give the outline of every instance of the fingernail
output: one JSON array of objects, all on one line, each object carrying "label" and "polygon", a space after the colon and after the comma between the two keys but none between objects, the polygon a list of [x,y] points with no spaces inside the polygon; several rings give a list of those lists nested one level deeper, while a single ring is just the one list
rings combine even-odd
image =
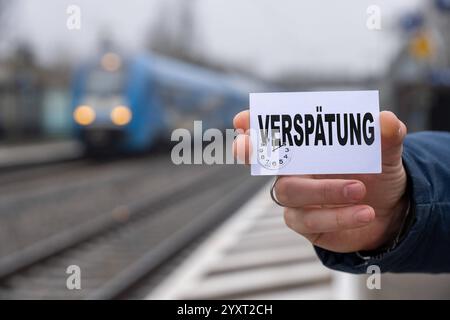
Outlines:
[{"label": "fingernail", "polygon": [[362,198],[364,190],[363,191],[363,186],[359,183],[353,183],[346,186],[345,186],[343,191],[346,198],[352,200],[358,200]]},{"label": "fingernail", "polygon": [[354,214],[354,216],[357,222],[363,223],[367,223],[371,221],[373,219],[371,210],[367,208],[365,208],[358,211]]}]

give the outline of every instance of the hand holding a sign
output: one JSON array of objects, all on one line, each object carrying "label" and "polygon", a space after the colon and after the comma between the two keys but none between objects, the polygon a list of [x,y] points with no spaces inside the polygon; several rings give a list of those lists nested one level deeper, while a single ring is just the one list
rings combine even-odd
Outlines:
[{"label": "hand holding a sign", "polygon": [[[398,233],[404,219],[408,201],[406,194],[406,175],[402,160],[402,150],[403,140],[406,134],[406,126],[391,112],[380,112],[381,141],[382,149],[382,174],[304,175],[281,176],[276,183],[275,190],[277,198],[285,207],[284,214],[285,222],[290,228],[304,236],[316,246],[336,252],[351,252],[363,250],[373,250],[379,248],[393,240]],[[233,150],[236,157],[249,164],[252,149],[249,134],[239,134],[234,143]],[[250,117],[249,111],[243,111],[234,118],[234,127],[248,133]]]}]

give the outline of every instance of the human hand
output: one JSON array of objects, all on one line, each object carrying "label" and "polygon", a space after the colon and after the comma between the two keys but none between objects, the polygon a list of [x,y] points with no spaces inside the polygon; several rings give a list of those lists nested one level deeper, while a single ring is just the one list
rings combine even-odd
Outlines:
[{"label": "human hand", "polygon": [[[365,250],[374,250],[392,241],[398,233],[403,221],[408,199],[405,197],[407,179],[402,160],[403,141],[407,131],[406,126],[391,112],[385,111],[380,113],[382,156],[382,174],[322,175],[309,175],[281,176],[276,183],[275,191],[278,201],[284,205],[284,218],[287,226],[305,237],[316,246],[336,252],[351,252]],[[234,156],[249,164],[251,152],[250,136],[244,133],[237,136],[234,142],[233,148]],[[233,121],[235,128],[246,132],[249,128],[249,110],[238,113]]]}]

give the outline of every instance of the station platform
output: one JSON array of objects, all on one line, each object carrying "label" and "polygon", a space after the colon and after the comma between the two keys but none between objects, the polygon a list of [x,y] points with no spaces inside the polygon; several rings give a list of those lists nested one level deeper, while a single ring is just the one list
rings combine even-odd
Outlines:
[{"label": "station platform", "polygon": [[273,203],[269,195],[270,184],[268,184],[216,231],[194,250],[183,263],[146,297],[146,299],[355,299],[359,297],[356,288],[358,281],[357,276],[332,271],[324,267],[317,257],[311,244],[305,239],[288,228],[284,222],[282,209]]},{"label": "station platform", "polygon": [[69,160],[78,158],[82,156],[82,147],[76,140],[60,140],[56,141],[46,141],[31,143],[20,145],[0,145],[0,169],[4,169],[21,166],[26,166],[38,164],[43,164]]}]

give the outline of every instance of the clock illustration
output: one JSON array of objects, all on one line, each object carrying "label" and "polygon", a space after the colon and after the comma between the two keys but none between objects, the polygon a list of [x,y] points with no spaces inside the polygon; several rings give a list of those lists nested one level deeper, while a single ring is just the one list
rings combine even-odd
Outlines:
[{"label": "clock illustration", "polygon": [[257,159],[261,166],[267,169],[272,170],[278,170],[284,167],[291,161],[292,151],[291,147],[284,144],[277,146],[273,147],[272,142],[269,134],[265,144],[258,138],[257,152]]}]

